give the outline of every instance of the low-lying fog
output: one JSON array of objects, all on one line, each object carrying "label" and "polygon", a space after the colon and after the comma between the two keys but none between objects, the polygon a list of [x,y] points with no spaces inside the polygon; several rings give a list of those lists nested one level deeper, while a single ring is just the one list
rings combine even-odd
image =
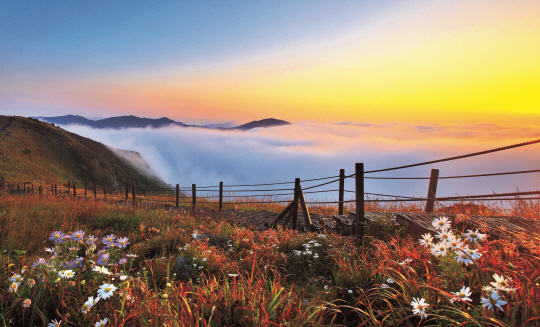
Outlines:
[{"label": "low-lying fog", "polygon": [[[363,162],[367,171],[437,159],[495,148],[536,139],[535,128],[516,128],[484,124],[461,126],[422,126],[403,124],[371,124],[303,122],[280,127],[250,130],[246,132],[174,127],[155,129],[100,130],[72,125],[62,127],[67,130],[117,148],[139,152],[158,176],[168,183],[189,188],[193,182],[200,186],[218,185],[221,180],[225,185],[266,183],[294,181],[295,176],[303,180],[338,175],[341,167],[347,175],[354,173],[354,163]],[[539,144],[486,155],[431,165],[368,175],[391,177],[429,177],[431,168],[440,169],[440,176],[462,175],[536,169],[540,168]],[[540,173],[505,176],[439,180],[437,196],[513,192],[518,186],[521,191],[537,190]],[[365,192],[426,197],[429,180],[388,180],[366,179]],[[307,199],[337,200],[337,192],[306,194]],[[338,184],[334,183],[314,190],[333,190],[338,188]],[[344,187],[348,190],[354,190],[354,179],[348,179]],[[301,183],[304,188],[321,182]],[[278,185],[270,188],[293,188],[289,185]],[[348,193],[345,198],[351,199],[353,193]]]}]

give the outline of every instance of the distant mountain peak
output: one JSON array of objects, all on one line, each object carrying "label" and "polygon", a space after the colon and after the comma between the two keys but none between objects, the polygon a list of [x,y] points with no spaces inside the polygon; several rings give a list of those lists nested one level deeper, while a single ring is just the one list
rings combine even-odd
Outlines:
[{"label": "distant mountain peak", "polygon": [[118,116],[95,120],[91,120],[81,116],[75,115],[64,115],[66,116],[46,117],[35,117],[51,123],[63,125],[68,125],[72,124],[86,126],[99,129],[109,128],[113,129],[132,128],[159,128],[172,125],[182,127],[194,127],[215,129],[226,130],[237,129],[245,131],[255,128],[265,128],[290,124],[289,122],[273,118],[269,118],[251,122],[235,127],[231,127],[215,126],[209,125],[205,126],[189,125],[175,121],[167,117],[155,119],[151,118],[143,118],[132,115]]}]

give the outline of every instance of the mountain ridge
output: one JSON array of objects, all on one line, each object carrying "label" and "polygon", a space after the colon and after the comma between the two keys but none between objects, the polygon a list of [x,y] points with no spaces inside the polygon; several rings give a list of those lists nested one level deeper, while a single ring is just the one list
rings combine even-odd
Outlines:
[{"label": "mountain ridge", "polygon": [[74,115],[63,115],[65,116],[43,117],[45,116],[31,117],[47,122],[60,125],[68,125],[72,124],[91,127],[92,128],[101,129],[110,128],[114,129],[131,128],[159,128],[168,126],[191,127],[225,130],[240,130],[245,131],[256,128],[265,128],[278,126],[289,125],[290,123],[286,121],[273,118],[269,118],[251,122],[234,127],[214,127],[215,124],[209,124],[208,126],[200,125],[190,125],[175,121],[167,117],[157,118],[158,119],[140,117],[132,115],[118,116],[95,120],[88,119],[82,116]]},{"label": "mountain ridge", "polygon": [[11,121],[10,125],[0,133],[0,178],[10,182],[28,182],[38,184],[44,184],[70,182],[80,186],[87,182],[102,185],[124,185],[128,182],[144,188],[154,188],[167,187],[168,185],[154,174],[146,162],[138,152],[115,149],[103,144],[67,131],[53,124],[30,118],[14,116],[0,116],[0,126],[6,125]]}]

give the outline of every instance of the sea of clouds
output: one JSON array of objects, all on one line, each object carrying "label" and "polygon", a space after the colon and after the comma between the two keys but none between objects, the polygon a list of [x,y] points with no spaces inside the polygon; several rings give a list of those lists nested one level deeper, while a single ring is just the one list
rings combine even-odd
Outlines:
[{"label": "sea of clouds", "polygon": [[[179,184],[183,187],[189,187],[194,183],[200,186],[217,186],[221,180],[226,185],[290,182],[299,176],[302,180],[339,175],[339,169],[345,169],[346,175],[354,173],[355,163],[364,163],[365,170],[373,170],[444,158],[536,139],[534,127],[517,128],[488,124],[453,126],[394,124],[301,122],[285,126],[255,129],[247,131],[226,131],[198,128],[169,127],[156,129],[95,129],[74,125],[61,126],[66,130],[92,139],[118,149],[137,151],[145,159],[153,173],[171,185]],[[365,176],[406,177],[429,177],[431,168],[440,169],[440,176],[462,175],[534,169],[540,168],[540,145],[532,145],[516,149],[465,159],[400,170],[370,174]],[[439,180],[437,196],[445,196],[511,192],[516,190],[527,191],[538,189],[539,174]],[[365,192],[397,195],[426,197],[429,180],[388,180],[366,179]],[[308,200],[337,200],[337,192],[305,194]],[[338,188],[337,182],[314,190],[334,190]],[[346,190],[354,190],[354,178],[346,179]],[[326,181],[301,183],[304,188]],[[263,188],[293,188],[290,184]],[[345,197],[351,200],[353,193],[347,193]],[[144,163],[134,163],[144,168]]]}]

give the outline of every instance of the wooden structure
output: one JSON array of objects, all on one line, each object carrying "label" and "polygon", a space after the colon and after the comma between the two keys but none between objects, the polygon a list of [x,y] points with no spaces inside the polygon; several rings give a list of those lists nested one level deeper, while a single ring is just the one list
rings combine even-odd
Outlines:
[{"label": "wooden structure", "polygon": [[294,231],[299,227],[298,224],[298,209],[299,204],[303,213],[304,218],[304,222],[308,230],[313,231],[317,229],[313,224],[306,204],[305,197],[302,191],[300,183],[300,178],[296,178],[295,180],[294,199],[276,218],[270,226],[275,229],[279,221],[285,217],[284,226],[292,219],[291,226]]}]

